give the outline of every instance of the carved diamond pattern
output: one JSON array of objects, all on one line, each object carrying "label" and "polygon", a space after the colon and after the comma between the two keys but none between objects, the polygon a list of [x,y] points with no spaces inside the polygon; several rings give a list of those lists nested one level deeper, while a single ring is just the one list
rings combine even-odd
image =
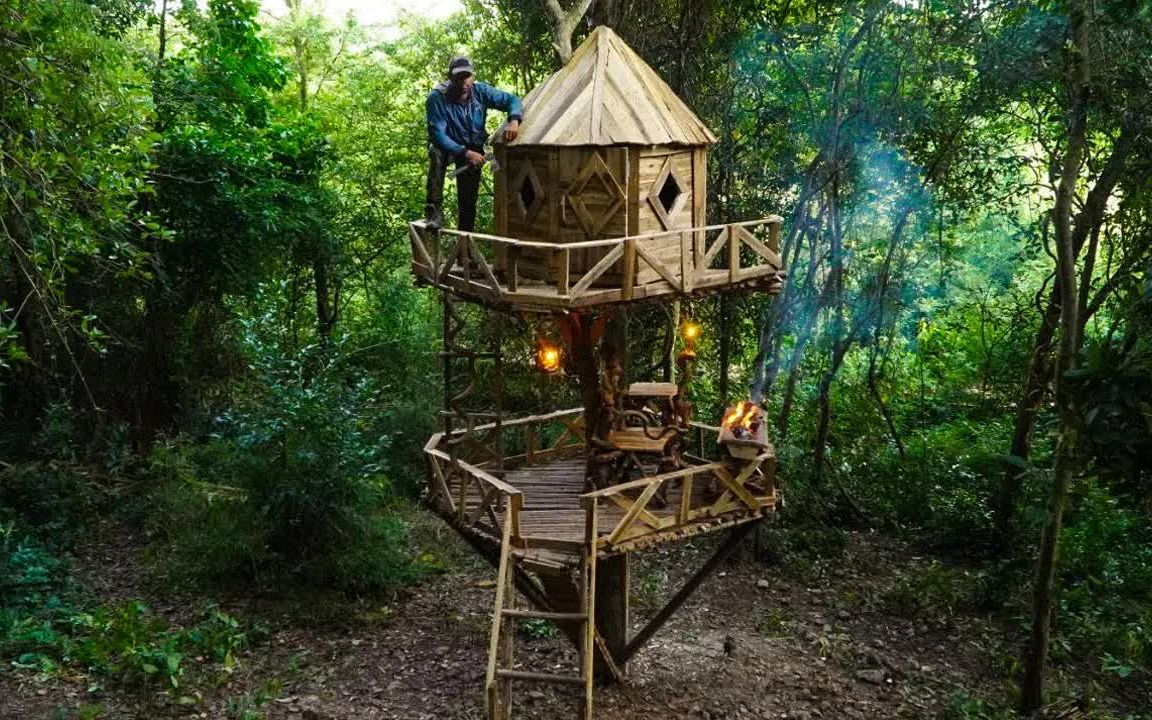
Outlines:
[{"label": "carved diamond pattern", "polygon": [[[605,226],[623,207],[626,199],[624,193],[599,154],[594,154],[581,171],[568,198],[581,227],[590,239],[597,239]],[[597,209],[594,215],[589,205]]]}]

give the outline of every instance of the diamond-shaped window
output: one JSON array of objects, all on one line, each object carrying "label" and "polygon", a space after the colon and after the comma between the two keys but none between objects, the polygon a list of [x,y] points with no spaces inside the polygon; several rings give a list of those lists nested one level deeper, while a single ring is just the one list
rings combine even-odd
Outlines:
[{"label": "diamond-shaped window", "polygon": [[658,198],[666,213],[671,213],[677,198],[681,195],[682,191],[674,175],[669,174],[658,194]]},{"label": "diamond-shaped window", "polygon": [[648,201],[654,213],[659,219],[665,230],[672,230],[676,218],[684,208],[689,199],[687,189],[688,185],[677,175],[673,166],[673,159],[670,155],[665,160],[648,193]]},{"label": "diamond-shaped window", "polygon": [[544,202],[543,186],[531,162],[524,161],[510,186],[511,202],[518,210],[523,220],[528,223],[532,223]]},{"label": "diamond-shaped window", "polygon": [[531,208],[535,203],[536,195],[536,191],[529,177],[525,176],[519,189],[519,194],[523,208]]}]

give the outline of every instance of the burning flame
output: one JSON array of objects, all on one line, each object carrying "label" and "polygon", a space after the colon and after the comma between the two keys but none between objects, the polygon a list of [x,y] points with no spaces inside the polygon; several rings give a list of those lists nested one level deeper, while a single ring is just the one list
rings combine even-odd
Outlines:
[{"label": "burning flame", "polygon": [[722,423],[723,428],[730,430],[734,427],[741,427],[750,430],[758,423],[756,422],[759,411],[757,405],[749,401],[742,401],[731,408],[725,413]]},{"label": "burning flame", "polygon": [[688,320],[683,323],[681,329],[682,336],[685,342],[691,345],[700,338],[702,331],[702,326],[698,323]]},{"label": "burning flame", "polygon": [[558,372],[561,367],[562,354],[559,348],[553,345],[543,342],[538,345],[535,360],[535,364],[537,369],[544,373],[551,374]]}]

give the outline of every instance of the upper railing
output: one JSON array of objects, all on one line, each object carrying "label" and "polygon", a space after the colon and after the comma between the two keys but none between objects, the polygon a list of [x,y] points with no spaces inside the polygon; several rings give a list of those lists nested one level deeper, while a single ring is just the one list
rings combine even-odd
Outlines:
[{"label": "upper railing", "polygon": [[[471,232],[427,229],[423,222],[411,222],[412,269],[418,281],[483,301],[542,310],[569,309],[672,294],[686,295],[740,286],[761,285],[770,293],[778,292],[785,275],[779,247],[782,218],[772,216],[759,220],[660,232],[642,235],[569,243],[536,242]],[[586,250],[604,254],[587,269]],[[542,278],[523,272],[522,263],[529,260]]]}]

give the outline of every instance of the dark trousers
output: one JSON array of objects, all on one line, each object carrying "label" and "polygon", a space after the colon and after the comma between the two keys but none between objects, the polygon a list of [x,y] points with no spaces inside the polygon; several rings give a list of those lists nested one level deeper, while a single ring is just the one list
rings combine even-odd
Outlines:
[{"label": "dark trousers", "polygon": [[[435,211],[438,217],[442,211],[444,179],[449,167],[461,168],[469,165],[463,158],[454,160],[434,144],[430,142],[428,147],[429,167],[426,190],[426,211]],[[471,232],[475,230],[476,209],[481,177],[481,168],[469,167],[456,175],[458,202],[457,230]],[[469,148],[480,152],[481,150]]]}]

